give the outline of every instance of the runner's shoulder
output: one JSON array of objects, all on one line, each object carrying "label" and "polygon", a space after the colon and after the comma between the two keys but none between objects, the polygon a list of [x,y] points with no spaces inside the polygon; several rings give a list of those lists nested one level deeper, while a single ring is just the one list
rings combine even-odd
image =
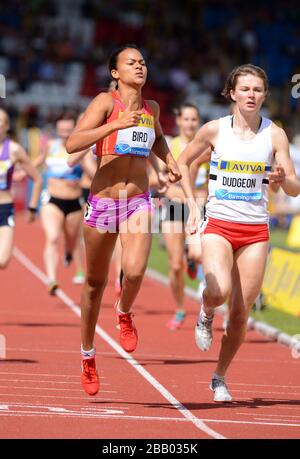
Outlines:
[{"label": "runner's shoulder", "polygon": [[159,115],[160,111],[159,103],[154,100],[144,100],[151,109],[155,117]]},{"label": "runner's shoulder", "polygon": [[201,127],[196,135],[196,137],[204,138],[210,142],[214,142],[216,139],[218,135],[219,131],[219,121],[218,119],[216,120],[212,120],[206,123]]}]

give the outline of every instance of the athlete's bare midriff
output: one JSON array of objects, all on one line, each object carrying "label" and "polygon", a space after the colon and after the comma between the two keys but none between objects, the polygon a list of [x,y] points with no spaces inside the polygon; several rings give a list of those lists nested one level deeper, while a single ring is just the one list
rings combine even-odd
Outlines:
[{"label": "athlete's bare midriff", "polygon": [[48,193],[52,196],[61,199],[76,199],[80,197],[82,193],[79,180],[69,180],[53,178],[48,178],[47,189]]},{"label": "athlete's bare midriff", "polygon": [[0,204],[9,204],[13,202],[13,199],[12,194],[10,190],[0,190]]},{"label": "athlete's bare midriff", "polygon": [[124,197],[129,198],[139,194],[142,194],[148,191],[149,181],[147,171],[147,159],[145,158],[129,156],[106,155],[98,159],[97,164],[97,171],[93,179],[91,186],[91,193],[98,197],[108,197],[114,199],[119,199]]}]

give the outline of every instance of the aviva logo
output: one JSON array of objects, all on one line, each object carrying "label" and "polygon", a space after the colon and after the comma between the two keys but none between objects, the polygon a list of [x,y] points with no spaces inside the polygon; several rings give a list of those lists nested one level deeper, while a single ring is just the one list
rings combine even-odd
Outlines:
[{"label": "aviva logo", "polygon": [[223,161],[221,160],[218,165],[218,170],[223,170],[227,172],[245,174],[264,174],[265,170],[265,163],[263,162],[254,162],[232,161]]},{"label": "aviva logo", "polygon": [[[143,114],[142,113],[141,118],[138,124],[139,127],[152,128],[153,130],[154,126],[154,119],[152,115],[147,114]],[[120,111],[119,114],[119,118],[123,116],[124,112]]]}]

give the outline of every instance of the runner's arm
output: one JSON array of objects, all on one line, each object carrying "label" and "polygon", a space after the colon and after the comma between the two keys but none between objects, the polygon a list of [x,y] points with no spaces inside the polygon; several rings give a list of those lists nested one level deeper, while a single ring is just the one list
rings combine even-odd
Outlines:
[{"label": "runner's arm", "polygon": [[272,127],[272,140],[276,162],[277,163],[274,170],[268,175],[270,184],[272,182],[276,184],[279,183],[283,190],[287,195],[295,197],[300,194],[300,182],[296,175],[292,160],[291,160],[289,152],[289,144],[287,136],[284,130],[273,124]]},{"label": "runner's arm", "polygon": [[125,108],[122,116],[108,123],[104,123],[107,118],[111,113],[113,109],[114,103],[113,96],[109,93],[101,93],[93,99],[82,116],[77,122],[75,128],[68,139],[66,145],[67,152],[71,154],[88,148],[117,130],[124,129],[138,125],[142,111],[138,110],[132,110],[132,102],[129,100],[129,106]]},{"label": "runner's arm", "polygon": [[152,108],[154,116],[154,120],[155,132],[156,138],[152,148],[153,153],[166,164],[168,171],[170,183],[176,183],[181,177],[177,164],[171,153],[163,133],[161,125],[159,121],[159,115],[160,111],[159,106],[155,101],[148,101]]},{"label": "runner's arm", "polygon": [[81,166],[83,170],[87,175],[90,179],[93,179],[97,169],[97,164],[95,160],[92,156],[93,155],[89,154],[84,156],[81,162]]},{"label": "runner's arm", "polygon": [[37,209],[40,195],[42,188],[42,178],[40,174],[29,158],[26,152],[23,147],[19,144],[15,143],[13,146],[13,155],[15,162],[18,162],[25,171],[28,176],[33,180],[33,187],[31,195],[31,198],[29,202],[29,208],[33,209]]},{"label": "runner's arm", "polygon": [[81,162],[85,157],[87,153],[91,151],[90,147],[89,149],[85,149],[79,152],[77,152],[69,156],[68,155],[67,163],[69,167],[73,167],[77,164],[81,163]]},{"label": "runner's arm", "polygon": [[214,120],[202,126],[198,131],[195,137],[186,147],[180,155],[178,159],[178,165],[182,176],[181,183],[184,193],[188,199],[188,203],[194,201],[193,184],[190,174],[190,168],[193,161],[197,160],[198,167],[201,163],[210,162],[211,152],[213,145],[213,140],[216,136],[218,131],[218,121]]}]

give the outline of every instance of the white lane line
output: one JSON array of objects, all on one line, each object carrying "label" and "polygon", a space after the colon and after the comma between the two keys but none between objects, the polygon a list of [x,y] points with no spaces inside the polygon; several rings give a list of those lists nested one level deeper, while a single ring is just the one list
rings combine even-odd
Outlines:
[{"label": "white lane line", "polygon": [[[53,395],[49,395],[23,394],[18,394],[14,392],[15,393],[0,393],[0,397],[6,396],[17,397],[29,397],[37,399],[44,398],[48,399],[49,398],[53,398],[57,400],[71,399],[74,400],[82,400],[86,402],[91,402],[91,400],[89,396],[84,397],[57,395],[59,394]],[[110,402],[115,401],[120,402],[124,402],[124,400],[119,398],[107,397],[98,397],[98,396],[93,398],[93,401],[97,402],[98,401],[102,400],[109,403]]]},{"label": "white lane line", "polygon": [[[27,413],[27,412],[31,413],[36,412],[31,409],[38,410],[44,410],[42,411],[36,411],[39,413],[49,412],[60,413],[71,413],[89,415],[87,414],[96,415],[100,414],[103,415],[117,415],[124,414],[123,410],[113,408],[111,409],[100,407],[96,409],[94,408],[85,408],[83,407],[79,410],[70,409],[65,407],[59,406],[40,405],[36,404],[32,405],[28,404],[23,405],[19,404],[13,404],[9,405],[2,405],[8,408],[10,412],[23,412]],[[0,407],[1,410],[1,404]]]},{"label": "white lane line", "polygon": [[229,420],[209,419],[203,419],[203,421],[207,422],[218,423],[222,423],[241,424],[245,424],[264,425],[281,426],[300,427],[300,424],[295,424],[279,422],[257,422],[251,421],[233,420]]},{"label": "white lane line", "polygon": [[299,420],[295,419],[289,419],[291,418],[285,419],[288,417],[286,417],[283,419],[271,419],[267,417],[262,417],[264,416],[255,418],[253,419],[257,421],[262,421],[279,422],[287,422],[285,423],[299,422]]},{"label": "white lane line", "polygon": [[[297,399],[293,400],[287,399],[288,400],[268,399],[261,399],[261,401],[256,401],[254,402],[252,398],[233,397],[235,402],[241,402],[239,408],[243,408],[245,405],[251,408],[261,408],[265,410],[270,410],[274,411],[274,404],[277,410],[290,410],[295,411],[299,414],[299,407],[286,406],[294,401],[295,405],[299,405],[299,401]],[[251,416],[257,415],[257,413],[251,413]],[[267,413],[263,413],[267,416],[270,415]],[[286,416],[290,416],[287,413]],[[265,404],[267,401],[268,405]]]},{"label": "white lane line", "polygon": [[[32,386],[24,386],[0,385],[0,389],[20,389],[31,390],[34,388],[35,391],[39,390],[46,391],[60,391],[77,392],[82,393],[82,390],[80,389],[60,388],[40,387]],[[107,390],[102,390],[101,393],[117,393],[117,391],[111,390],[113,391]]]},{"label": "white lane line", "polygon": [[7,410],[9,410],[9,406],[7,405],[1,404],[0,407],[0,411]]},{"label": "white lane line", "polygon": [[[81,409],[72,409],[60,406],[37,405],[39,404],[31,405],[30,404],[24,405],[13,404],[11,405],[3,405],[4,409],[8,409],[12,413],[38,414],[45,414],[52,413],[76,415],[81,415],[85,417],[91,417],[107,415],[123,415],[124,411],[119,409],[113,408],[103,408],[105,407],[97,408],[87,408],[81,407]],[[0,409],[1,411],[1,404]]]},{"label": "white lane line", "polygon": [[25,417],[32,416],[39,417],[37,416],[44,417],[75,417],[95,419],[109,419],[134,420],[155,421],[180,422],[184,422],[191,423],[192,421],[188,419],[182,417],[178,418],[163,417],[133,416],[121,414],[121,415],[98,414],[69,412],[44,412],[34,411],[26,412],[15,410],[7,411],[0,412],[0,417],[8,416]]},{"label": "white lane line", "polygon": [[[79,379],[78,375],[71,375],[57,374],[49,373],[51,374],[45,373],[34,373],[34,376],[41,377],[57,377],[74,378]],[[1,374],[8,375],[14,375],[29,376],[33,377],[33,373],[16,372],[12,372],[6,371],[8,372],[0,372],[0,376]],[[105,377],[101,377],[100,375],[100,379],[106,379]]]},{"label": "white lane line", "polygon": [[[300,427],[300,424],[292,424],[290,419],[287,420],[283,419],[279,421],[281,422],[269,422],[266,424],[275,425],[282,425],[294,427]],[[270,421],[268,418],[263,418],[264,417],[260,418],[255,418],[256,421]],[[286,423],[284,422],[285,420],[286,422]],[[292,421],[293,423],[293,420]]]},{"label": "white lane line", "polygon": [[[254,391],[241,389],[234,389],[230,388],[230,392],[248,393],[263,394],[269,394],[282,395],[286,395],[293,396],[300,395],[300,393],[296,392],[292,392],[288,391],[284,392],[270,391],[266,391],[258,390],[258,389]],[[208,388],[207,390],[209,390]]]},{"label": "white lane line", "polygon": [[[63,381],[47,380],[45,381],[38,379],[33,380],[29,379],[14,379],[0,378],[0,382],[2,383],[3,381],[10,382],[28,382],[35,383],[36,385],[37,381],[39,384],[43,383],[47,384],[45,383],[56,385],[61,384],[76,385],[77,387],[78,383],[78,382]],[[101,383],[101,386],[111,386],[111,384],[107,383]]]},{"label": "white lane line", "polygon": [[[255,384],[251,382],[252,383],[242,383],[232,382],[231,381],[230,386],[244,386],[259,387],[285,388],[291,389],[292,388],[300,389],[300,386],[286,385],[279,385],[271,383],[267,384]],[[206,381],[196,381],[196,383],[203,384],[207,384],[210,382]]]},{"label": "white lane line", "polygon": [[2,310],[1,308],[1,315],[10,316],[14,318],[19,317],[23,317],[27,318],[32,316],[33,317],[40,317],[44,316],[49,317],[63,317],[63,312],[57,311],[51,311],[51,313],[47,312],[41,312],[41,310],[33,312],[28,312],[25,308],[22,312],[18,312],[11,310],[13,309],[7,310]]},{"label": "white lane line", "polygon": [[[39,417],[51,417],[55,416],[64,417],[73,417],[92,418],[97,419],[97,418],[113,420],[113,419],[130,420],[134,421],[138,420],[151,421],[184,422],[194,422],[190,419],[181,417],[179,418],[142,416],[125,415],[93,414],[89,413],[85,414],[77,412],[51,412],[33,411],[27,412],[19,410],[14,410],[0,412],[0,417]],[[222,419],[205,419],[201,419],[201,422],[223,424],[239,424],[272,426],[287,427],[300,427],[300,424],[279,422],[245,421]]]},{"label": "white lane line", "polygon": [[[278,418],[279,421],[281,417],[287,418],[285,417],[292,418],[299,418],[300,420],[300,416],[299,415],[281,414],[274,414],[276,415],[265,413],[261,413],[260,416],[264,416],[266,419],[266,417],[271,418]],[[247,416],[257,416],[257,413],[250,413],[236,412],[236,414]]]},{"label": "white lane line", "polygon": [[[100,401],[104,401],[108,403],[115,402],[121,403],[125,400],[110,397],[110,399],[104,398],[96,397],[92,400],[87,397],[69,397],[61,395],[60,396],[54,395],[39,395],[38,398],[61,400],[65,400],[67,399],[87,401],[91,403]],[[5,396],[8,397],[21,397],[22,399],[26,397],[34,397],[30,395],[12,393],[0,393],[0,399]],[[5,399],[0,403],[8,405],[19,405],[23,406],[25,403],[9,402]],[[288,406],[280,407],[282,406],[277,406],[278,409],[295,410],[299,413],[299,408],[293,408]],[[257,413],[245,413],[235,412],[238,414],[248,416],[257,416]],[[297,417],[286,412],[286,414],[278,414],[278,416],[287,417]],[[265,406],[261,405],[260,407],[266,410],[273,409],[273,407]],[[64,406],[76,406],[80,407],[81,405],[68,404],[64,402]],[[264,412],[261,416],[268,416],[266,417],[275,416],[277,415],[272,415]],[[251,400],[239,399],[245,403],[253,401]],[[119,408],[123,410],[130,409],[125,407],[116,407],[114,408]],[[46,401],[48,407],[50,402]],[[32,400],[30,403],[33,404]],[[93,409],[89,407],[88,409]]]},{"label": "white lane line", "polygon": [[[16,348],[11,347],[7,347],[7,350],[11,351],[26,352],[47,353],[62,353],[66,355],[71,354],[77,354],[78,356],[78,350],[66,350],[60,349],[62,350],[54,349],[40,349],[42,348],[36,349]],[[97,355],[101,355],[101,352],[97,352]]]},{"label": "white lane line", "polygon": [[[55,353],[74,354],[78,354],[78,350],[67,350],[39,349],[13,348],[6,347],[7,350],[22,352],[38,352]],[[172,358],[174,361],[174,355],[158,354],[147,354],[136,352],[135,354],[136,358],[143,359],[159,358],[164,359]],[[273,364],[278,362],[276,360],[266,359],[255,359],[239,358],[239,357],[234,360],[237,362],[250,363],[248,362],[263,363],[263,364],[268,363]],[[202,363],[209,362],[213,359],[218,359],[218,355],[212,354],[209,359],[201,358],[188,358],[188,362],[197,362],[201,361]],[[290,360],[281,360],[279,364],[298,364],[297,359],[292,359]],[[98,356],[105,355],[115,355],[114,352],[100,351],[96,353]],[[183,360],[187,359],[187,355],[176,355],[175,360]],[[271,344],[275,344],[272,341]]]},{"label": "white lane line", "polygon": [[[10,402],[6,401],[0,404],[0,410],[2,406],[22,408],[58,408],[57,404],[53,405],[47,403],[47,405],[41,405],[41,404],[37,402],[23,403],[19,403],[14,401]],[[73,404],[68,404],[64,403],[64,409],[67,407],[74,407],[79,408],[83,410],[94,411],[100,411],[104,409],[107,410],[128,410],[131,408],[127,407],[123,407],[116,406],[112,407],[108,406],[104,406],[101,403],[101,407],[95,407],[91,406],[87,407],[85,405]],[[61,408],[63,407],[58,407]]]},{"label": "white lane line", "polygon": [[[204,432],[208,435],[216,439],[223,439],[226,438],[209,427],[192,413],[183,405],[161,384],[146,370],[130,355],[122,349],[120,345],[115,341],[98,325],[96,327],[96,333],[105,341],[139,373],[172,405],[186,418],[192,422],[198,429]],[[13,253],[17,260],[22,264],[43,283],[47,285],[48,281],[46,275],[23,254],[20,250],[15,247]],[[57,296],[80,318],[80,309],[61,289],[57,289]]]}]

